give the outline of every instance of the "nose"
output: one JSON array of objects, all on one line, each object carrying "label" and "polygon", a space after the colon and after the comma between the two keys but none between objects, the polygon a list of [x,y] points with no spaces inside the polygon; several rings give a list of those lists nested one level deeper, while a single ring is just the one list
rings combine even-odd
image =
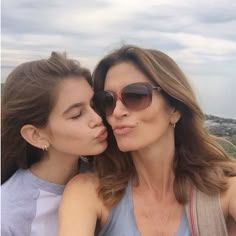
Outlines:
[{"label": "nose", "polygon": [[90,128],[94,128],[102,125],[103,124],[102,119],[92,108],[90,108],[91,112],[91,118],[89,122],[89,126]]},{"label": "nose", "polygon": [[120,118],[124,116],[127,116],[129,111],[128,110],[128,109],[123,103],[121,100],[122,99],[117,99],[115,105],[115,107],[113,111],[113,116],[117,118]]}]

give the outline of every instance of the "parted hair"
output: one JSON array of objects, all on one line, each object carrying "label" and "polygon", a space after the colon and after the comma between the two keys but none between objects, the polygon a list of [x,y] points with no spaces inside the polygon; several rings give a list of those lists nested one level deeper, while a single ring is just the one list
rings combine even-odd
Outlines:
[{"label": "parted hair", "polygon": [[44,127],[48,124],[48,119],[57,98],[57,90],[59,83],[65,79],[73,77],[84,78],[91,84],[91,74],[89,70],[80,66],[80,64],[77,60],[68,59],[65,53],[52,52],[50,58],[27,62],[19,65],[9,74],[3,87],[2,102],[2,130],[1,128],[2,155],[1,162],[2,160],[1,183],[3,183],[12,176],[17,169],[22,168],[29,168],[32,164],[41,160],[43,152],[39,149],[26,142],[20,133],[21,128],[26,124],[30,124],[36,127]]},{"label": "parted hair", "polygon": [[[176,198],[180,204],[185,204],[188,200],[188,188],[189,184],[194,186],[206,194],[213,194],[227,190],[227,176],[236,176],[236,163],[234,159],[227,155],[223,149],[217,143],[214,136],[210,135],[204,126],[204,115],[198,104],[193,91],[186,77],[177,64],[167,55],[161,51],[150,49],[146,49],[130,45],[124,45],[103,58],[96,67],[93,73],[93,86],[95,92],[104,90],[104,85],[107,72],[113,66],[123,62],[127,62],[131,63],[146,76],[153,84],[162,87],[161,94],[170,106],[174,107],[181,112],[181,117],[175,128],[175,154],[173,168],[175,176],[174,185],[174,191]],[[131,177],[136,175],[135,167],[130,153],[126,153],[119,151],[113,134],[111,128],[105,120],[104,121],[109,131],[108,140],[108,147],[106,151],[96,159],[96,164],[99,180],[99,187],[98,191],[100,196],[108,207],[111,207],[121,199],[127,186],[128,182]]]}]

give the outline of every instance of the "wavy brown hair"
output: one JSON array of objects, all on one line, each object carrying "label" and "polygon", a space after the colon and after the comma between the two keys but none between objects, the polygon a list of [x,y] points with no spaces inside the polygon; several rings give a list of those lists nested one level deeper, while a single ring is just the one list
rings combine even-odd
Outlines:
[{"label": "wavy brown hair", "polygon": [[[175,156],[173,166],[175,175],[174,186],[174,190],[176,198],[180,204],[185,204],[188,200],[188,194],[187,187],[189,182],[204,193],[211,194],[227,190],[227,183],[226,178],[229,176],[236,176],[236,164],[235,160],[227,155],[222,148],[218,145],[213,136],[208,133],[204,126],[205,116],[198,105],[192,89],[184,74],[175,62],[168,56],[162,52],[157,50],[147,49],[126,45],[106,56],[98,63],[93,74],[94,88],[95,92],[104,90],[105,77],[109,69],[113,66],[122,62],[129,62],[136,66],[153,84],[162,87],[161,93],[165,100],[172,106],[181,112],[181,118],[176,125],[175,130]],[[137,174],[130,153],[122,153],[118,148],[113,134],[111,128],[104,118],[104,121],[109,130],[108,142],[108,149],[96,159],[96,165],[100,183],[99,188],[99,194],[102,198],[106,206],[110,207],[117,203],[122,197],[128,182],[131,177]]]},{"label": "wavy brown hair", "polygon": [[89,70],[80,66],[78,61],[67,58],[65,53],[52,52],[50,57],[47,59],[38,60],[24,63],[16,67],[9,75],[3,87],[2,104],[2,127],[1,132],[2,154],[1,160],[2,164],[1,179],[1,183],[3,183],[13,175],[18,168],[28,168],[33,164],[41,160],[43,153],[42,151],[26,142],[20,133],[21,128],[26,124],[30,124],[39,127],[44,127],[47,125],[49,116],[57,98],[57,89],[60,82],[71,77],[75,77],[79,79],[84,78],[91,84],[92,84],[91,74]]}]

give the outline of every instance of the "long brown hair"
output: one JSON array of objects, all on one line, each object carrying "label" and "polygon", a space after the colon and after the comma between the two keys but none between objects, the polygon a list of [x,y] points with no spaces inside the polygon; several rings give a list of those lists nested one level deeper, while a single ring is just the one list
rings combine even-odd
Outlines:
[{"label": "long brown hair", "polygon": [[[95,93],[96,92],[104,89],[105,78],[108,71],[111,67],[122,62],[130,62],[132,63],[155,84],[162,88],[162,95],[169,104],[181,112],[181,118],[176,125],[175,130],[175,157],[173,167],[175,175],[174,190],[176,198],[181,204],[185,204],[188,199],[187,187],[189,182],[200,190],[208,194],[219,192],[227,189],[226,176],[236,176],[235,160],[231,159],[217,143],[204,127],[204,115],[197,103],[195,96],[184,74],[175,62],[168,56],[161,51],[149,49],[145,49],[133,46],[124,46],[105,57],[99,62],[93,74],[94,86]],[[107,122],[105,121],[109,131],[108,142],[108,149],[96,159],[97,169],[100,182],[99,193],[107,206],[111,207],[121,199],[129,179],[136,174],[135,168],[130,154],[119,151],[113,133]]]},{"label": "long brown hair", "polygon": [[16,67],[9,75],[4,85],[2,100],[2,128],[1,132],[2,138],[2,162],[1,183],[3,183],[12,176],[15,171],[19,168],[28,168],[34,163],[40,161],[43,153],[41,150],[31,145],[24,140],[20,133],[21,128],[26,124],[30,124],[39,127],[45,127],[48,121],[49,115],[54,105],[57,95],[57,89],[58,85],[61,81],[70,77],[84,77],[91,85],[91,74],[89,70],[80,66],[78,61],[67,58],[65,53],[61,54],[56,52],[52,52],[50,58],[24,63]]}]

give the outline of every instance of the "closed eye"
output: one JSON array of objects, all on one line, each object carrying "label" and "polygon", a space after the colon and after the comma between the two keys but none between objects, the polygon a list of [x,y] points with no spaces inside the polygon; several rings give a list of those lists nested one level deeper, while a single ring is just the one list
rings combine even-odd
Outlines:
[{"label": "closed eye", "polygon": [[82,115],[81,111],[80,113],[76,115],[71,117],[71,119],[77,119]]}]

